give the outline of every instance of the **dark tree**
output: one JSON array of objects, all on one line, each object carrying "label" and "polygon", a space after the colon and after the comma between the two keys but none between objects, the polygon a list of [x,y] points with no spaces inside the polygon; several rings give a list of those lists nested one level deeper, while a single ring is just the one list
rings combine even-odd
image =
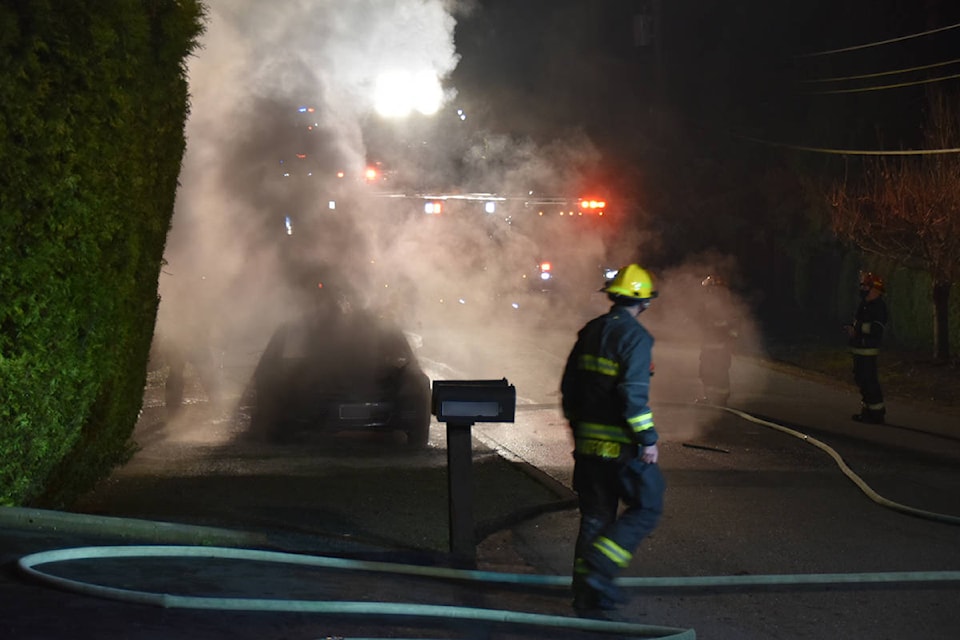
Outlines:
[{"label": "dark tree", "polygon": [[881,255],[911,268],[925,271],[931,275],[934,312],[934,359],[947,362],[950,358],[949,323],[949,300],[952,284],[960,278],[960,173],[960,98],[939,92],[930,92],[928,120],[925,128],[926,150],[921,154],[875,157],[867,160],[860,179],[839,181],[830,190],[833,229],[841,239],[849,240],[865,251]]}]

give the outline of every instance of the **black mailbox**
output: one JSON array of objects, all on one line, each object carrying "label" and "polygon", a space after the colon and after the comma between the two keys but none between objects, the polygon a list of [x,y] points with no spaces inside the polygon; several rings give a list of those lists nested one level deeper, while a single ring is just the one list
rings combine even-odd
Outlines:
[{"label": "black mailbox", "polygon": [[516,401],[516,389],[505,378],[500,380],[480,380],[434,381],[432,391],[432,414],[441,422],[514,422]]}]

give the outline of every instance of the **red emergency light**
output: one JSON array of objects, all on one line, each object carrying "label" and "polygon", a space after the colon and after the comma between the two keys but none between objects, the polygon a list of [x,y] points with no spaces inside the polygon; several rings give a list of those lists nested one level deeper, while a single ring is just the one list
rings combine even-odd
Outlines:
[{"label": "red emergency light", "polygon": [[606,202],[602,200],[590,199],[583,199],[580,203],[580,208],[584,210],[590,210],[592,211],[605,209],[606,206]]}]

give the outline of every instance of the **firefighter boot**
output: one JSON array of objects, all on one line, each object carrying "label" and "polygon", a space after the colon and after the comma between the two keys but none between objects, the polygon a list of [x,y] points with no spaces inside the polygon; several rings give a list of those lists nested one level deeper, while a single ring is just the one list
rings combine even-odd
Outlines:
[{"label": "firefighter boot", "polygon": [[619,603],[609,597],[601,590],[596,589],[591,583],[595,584],[599,581],[591,580],[587,574],[576,574],[573,579],[572,587],[573,597],[572,605],[577,615],[583,617],[608,619],[606,612],[616,609]]},{"label": "firefighter boot", "polygon": [[709,397],[709,402],[716,406],[722,407],[726,407],[728,403],[729,397],[729,393],[720,392],[716,392]]},{"label": "firefighter boot", "polygon": [[589,570],[583,577],[583,582],[596,596],[596,607],[602,610],[610,611],[625,603],[626,599],[619,587],[614,583],[615,568],[612,563],[594,548],[586,554],[585,560]]},{"label": "firefighter boot", "polygon": [[577,574],[573,577],[572,588],[573,597],[572,606],[578,615],[589,615],[590,612],[599,608],[599,594],[586,584],[584,575]]},{"label": "firefighter boot", "polygon": [[592,572],[585,577],[586,584],[593,590],[596,595],[596,607],[602,610],[607,611],[614,610],[627,601],[626,597],[621,590],[615,583],[613,579],[596,572]]},{"label": "firefighter boot", "polygon": [[885,409],[871,409],[864,407],[860,413],[852,415],[852,419],[858,422],[870,424],[885,424]]}]

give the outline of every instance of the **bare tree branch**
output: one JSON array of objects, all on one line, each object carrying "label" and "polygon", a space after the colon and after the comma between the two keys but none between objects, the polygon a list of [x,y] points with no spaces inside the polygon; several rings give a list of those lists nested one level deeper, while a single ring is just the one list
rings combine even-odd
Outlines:
[{"label": "bare tree branch", "polygon": [[[860,179],[855,181],[846,178],[831,187],[828,194],[832,211],[832,227],[837,236],[853,243],[865,251],[883,256],[911,268],[928,272],[933,280],[935,306],[947,305],[950,286],[960,279],[960,158],[956,155],[932,154],[919,156],[879,157],[866,159]],[[932,90],[929,94],[929,110],[925,136],[927,148],[936,149],[960,143],[960,98]],[[946,307],[935,310],[935,352],[938,357],[949,357],[948,329],[945,325],[949,316]]]}]

